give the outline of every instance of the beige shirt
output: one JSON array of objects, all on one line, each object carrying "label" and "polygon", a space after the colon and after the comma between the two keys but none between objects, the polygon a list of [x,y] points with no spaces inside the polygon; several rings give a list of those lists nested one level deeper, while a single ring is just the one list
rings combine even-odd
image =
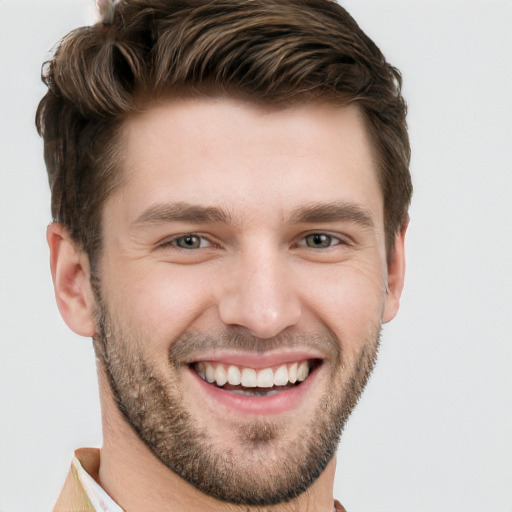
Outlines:
[{"label": "beige shirt", "polygon": [[75,453],[67,479],[55,506],[54,505],[53,512],[123,512],[123,509],[113,501],[113,500],[99,484],[97,480],[99,476],[100,454],[100,450],[96,448],[83,448],[75,451]]}]

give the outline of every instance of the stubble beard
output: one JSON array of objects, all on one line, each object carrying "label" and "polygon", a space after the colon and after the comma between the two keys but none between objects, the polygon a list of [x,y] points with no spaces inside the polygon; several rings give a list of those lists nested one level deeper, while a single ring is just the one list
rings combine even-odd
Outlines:
[{"label": "stubble beard", "polygon": [[[249,421],[245,419],[237,425],[231,425],[234,439],[233,448],[215,446],[208,428],[201,428],[191,415],[181,395],[178,375],[171,372],[164,382],[146,356],[133,348],[151,344],[134,335],[134,329],[123,329],[110,317],[106,307],[98,300],[97,319],[99,333],[94,339],[95,350],[100,367],[107,377],[116,404],[126,421],[157,458],[169,469],[207,495],[222,501],[249,506],[269,506],[289,501],[306,491],[322,472],[335,454],[342,431],[367,382],[376,361],[380,335],[380,323],[363,343],[356,362],[349,367],[344,365],[343,355],[340,351],[337,363],[330,373],[330,385],[299,434],[290,439],[285,429],[276,421],[259,418]],[[188,335],[172,344],[208,343]],[[231,346],[248,337],[228,336]],[[176,362],[170,359],[169,369],[177,368]],[[327,340],[339,347],[339,340]]]}]

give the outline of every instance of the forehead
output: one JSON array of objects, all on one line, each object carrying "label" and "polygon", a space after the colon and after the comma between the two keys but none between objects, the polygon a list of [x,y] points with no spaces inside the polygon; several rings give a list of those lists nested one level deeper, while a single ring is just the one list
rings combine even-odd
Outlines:
[{"label": "forehead", "polygon": [[356,106],[341,107],[326,103],[312,103],[277,109],[264,108],[243,101],[223,98],[202,98],[171,100],[151,106],[128,121],[124,133],[124,183],[113,195],[117,203],[122,203],[126,219],[132,219],[151,203],[160,204],[179,201],[207,206],[222,206],[236,213],[239,209],[247,218],[267,212],[281,215],[306,203],[350,201],[372,209],[379,222],[382,215],[382,200],[377,178],[372,146],[361,114]]}]

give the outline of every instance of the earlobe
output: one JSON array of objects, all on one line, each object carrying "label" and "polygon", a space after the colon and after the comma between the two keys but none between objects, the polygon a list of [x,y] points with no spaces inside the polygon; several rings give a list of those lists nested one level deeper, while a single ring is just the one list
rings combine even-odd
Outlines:
[{"label": "earlobe", "polygon": [[388,266],[388,280],[387,291],[382,322],[387,323],[395,317],[399,310],[400,300],[404,284],[405,272],[405,236],[408,225],[407,221],[395,235],[394,248]]},{"label": "earlobe", "polygon": [[62,317],[71,330],[82,336],[92,337],[95,333],[94,311],[95,305],[94,296],[90,283],[90,277],[89,260],[87,256],[70,237],[67,228],[60,223],[54,222],[47,227],[47,239],[50,251],[50,264],[56,299],[57,304]]}]

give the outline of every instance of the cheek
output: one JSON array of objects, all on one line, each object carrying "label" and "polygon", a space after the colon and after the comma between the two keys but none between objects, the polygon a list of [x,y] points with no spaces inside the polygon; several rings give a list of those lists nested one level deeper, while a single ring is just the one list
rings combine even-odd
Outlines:
[{"label": "cheek", "polygon": [[170,343],[185,332],[194,321],[208,307],[210,296],[207,285],[208,279],[199,277],[192,281],[189,272],[172,272],[171,265],[163,264],[157,270],[150,271],[146,268],[131,268],[130,273],[121,276],[119,272],[109,274],[112,276],[103,293],[111,314],[123,325],[128,326],[142,338],[150,340],[153,350],[167,352]]},{"label": "cheek", "polygon": [[356,356],[367,342],[375,337],[375,333],[381,321],[385,296],[384,279],[379,273],[350,268],[344,268],[333,271],[322,279],[317,278],[314,288],[309,285],[309,293],[305,292],[304,299],[314,313],[337,337],[346,356],[351,358]]}]

